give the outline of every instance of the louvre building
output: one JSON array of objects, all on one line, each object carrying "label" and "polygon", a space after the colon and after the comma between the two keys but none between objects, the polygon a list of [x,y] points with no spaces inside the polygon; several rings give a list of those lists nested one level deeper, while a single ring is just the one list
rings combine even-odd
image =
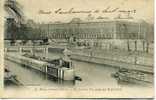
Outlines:
[{"label": "louvre building", "polygon": [[127,21],[121,20],[97,21],[89,21],[91,22],[85,21],[80,20],[82,19],[77,18],[73,18],[70,22],[66,23],[56,22],[58,23],[46,24],[42,24],[41,23],[40,28],[44,34],[46,34],[49,38],[58,40],[62,41],[65,40],[65,41],[70,39],[72,36],[74,39],[74,41],[80,42],[84,42],[88,45],[96,46],[98,47],[111,48],[111,46],[117,44],[122,46],[118,48],[125,48],[125,50],[127,46],[123,46],[124,45],[127,45],[127,41],[131,43],[132,45],[136,44],[135,45],[143,46],[141,48],[142,50],[148,40],[151,40],[152,35],[152,29],[149,24],[144,21],[136,22],[138,21]]},{"label": "louvre building", "polygon": [[148,24],[144,21],[140,22],[120,21],[107,21],[93,22],[95,21],[89,22],[84,22],[82,21],[78,18],[74,18],[73,20],[68,23],[63,23],[59,22],[51,24],[41,24],[41,26],[40,27],[42,31],[52,38],[57,39],[64,39],[70,37],[71,35],[77,38],[78,39],[145,39],[147,34],[149,30]]}]

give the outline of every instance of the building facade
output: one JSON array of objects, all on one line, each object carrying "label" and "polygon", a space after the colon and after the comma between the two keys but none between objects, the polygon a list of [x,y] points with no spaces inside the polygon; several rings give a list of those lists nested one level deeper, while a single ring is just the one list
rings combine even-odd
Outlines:
[{"label": "building facade", "polygon": [[78,18],[75,18],[70,21],[71,22],[65,23],[61,23],[41,24],[40,27],[41,31],[42,29],[43,36],[47,36],[48,38],[53,39],[60,41],[70,41],[72,37],[73,41],[71,42],[75,42],[79,45],[83,45],[87,46],[98,47],[108,49],[120,48],[121,49],[127,49],[125,50],[132,48],[130,49],[136,50],[141,48],[143,51],[146,47],[146,42],[148,35],[150,29],[148,23],[147,23],[144,21],[137,22],[135,21],[125,21],[121,20],[105,21],[99,21],[85,22]]},{"label": "building facade", "polygon": [[145,22],[138,22],[120,21],[110,21],[92,22],[84,22],[77,18],[73,19],[72,20],[72,21],[68,23],[61,23],[45,24],[41,24],[40,28],[44,34],[45,34],[49,37],[55,39],[66,39],[72,36],[76,37],[76,39],[145,39],[148,31],[148,24]]}]

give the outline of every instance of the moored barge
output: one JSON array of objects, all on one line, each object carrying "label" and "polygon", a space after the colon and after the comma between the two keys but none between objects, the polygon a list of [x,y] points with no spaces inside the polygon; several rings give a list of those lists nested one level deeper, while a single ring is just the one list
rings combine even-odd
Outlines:
[{"label": "moored barge", "polygon": [[51,63],[47,62],[43,60],[36,59],[25,55],[20,55],[10,54],[6,54],[5,57],[7,59],[14,62],[21,64],[21,65],[29,67],[44,73],[47,75],[60,79],[65,80],[74,80],[75,76],[75,74],[73,66],[71,61],[67,61],[62,59],[55,59],[51,60]]},{"label": "moored barge", "polygon": [[154,80],[153,78],[153,74],[152,73],[148,73],[136,70],[126,69],[127,68],[122,68],[120,69],[115,73],[111,75],[116,79],[117,79],[118,82],[125,82],[139,84],[152,84]]}]

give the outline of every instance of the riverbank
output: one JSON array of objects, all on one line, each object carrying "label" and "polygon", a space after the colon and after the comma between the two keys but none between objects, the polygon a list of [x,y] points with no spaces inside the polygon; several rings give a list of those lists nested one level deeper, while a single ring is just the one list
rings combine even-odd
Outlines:
[{"label": "riverbank", "polygon": [[117,51],[100,50],[83,49],[79,50],[73,49],[72,52],[71,58],[75,60],[83,61],[92,63],[101,64],[114,67],[121,68],[125,68],[137,70],[150,73],[153,73],[153,65],[154,67],[153,55],[151,54],[149,54],[141,52],[131,52],[119,51],[115,50]]}]

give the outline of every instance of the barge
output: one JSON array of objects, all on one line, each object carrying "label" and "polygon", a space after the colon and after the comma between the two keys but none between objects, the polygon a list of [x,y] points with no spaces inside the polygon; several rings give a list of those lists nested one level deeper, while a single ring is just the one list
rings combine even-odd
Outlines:
[{"label": "barge", "polygon": [[34,58],[27,55],[20,55],[10,54],[6,54],[5,57],[5,59],[12,61],[16,63],[18,63],[22,65],[22,66],[26,66],[34,69],[44,73],[47,75],[63,80],[74,80],[75,78],[75,74],[72,62],[71,61],[67,61],[60,58],[61,59],[54,59],[49,62],[45,61],[41,59]]},{"label": "barge", "polygon": [[136,70],[126,69],[127,68],[122,68],[120,69],[115,73],[111,75],[116,79],[117,79],[118,82],[124,82],[138,84],[152,84],[154,80],[153,78],[153,74],[151,73],[147,73]]}]

